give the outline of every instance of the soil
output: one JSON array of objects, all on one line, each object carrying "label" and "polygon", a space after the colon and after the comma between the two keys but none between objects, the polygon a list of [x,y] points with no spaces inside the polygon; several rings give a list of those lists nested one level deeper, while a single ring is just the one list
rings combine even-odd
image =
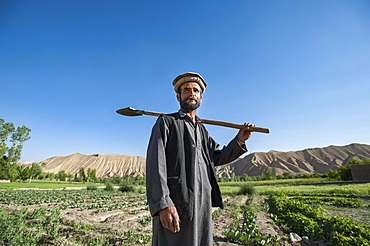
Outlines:
[{"label": "soil", "polygon": [[[95,209],[68,208],[60,211],[60,216],[62,219],[62,224],[59,229],[59,233],[62,237],[53,241],[54,245],[79,246],[74,242],[78,241],[82,242],[84,238],[93,238],[102,235],[115,235],[110,243],[112,245],[149,245],[144,243],[131,241],[126,237],[133,237],[137,236],[150,238],[151,234],[151,218],[148,208],[145,203],[145,196],[144,194],[136,201],[130,202],[130,206],[126,208],[114,209],[110,211],[99,211]],[[214,245],[221,246],[227,246],[239,245],[227,241],[226,237],[223,233],[230,225],[234,221],[233,214],[236,208],[246,206],[246,196],[238,196],[234,197],[224,197],[225,201],[225,209],[214,209],[213,212],[217,211],[218,215],[214,219]],[[283,240],[279,245],[302,245],[290,243],[288,237],[274,222],[264,210],[262,204],[264,197],[254,197],[251,204],[256,207],[258,211],[257,216],[258,230],[263,234],[280,236]],[[27,206],[30,210],[43,206],[49,208],[55,206],[56,204],[47,203],[43,204]],[[23,208],[19,205],[3,205],[4,208],[11,210]],[[125,199],[129,200],[130,196],[126,197],[121,197],[109,202],[112,204],[117,203],[119,199]],[[312,242],[304,245],[317,245]]]},{"label": "soil", "polygon": [[[247,197],[243,196],[237,196],[232,198],[226,198],[225,203],[226,205],[224,209],[220,209],[219,216],[216,216],[213,223],[214,239],[215,245],[220,246],[226,246],[239,245],[227,241],[227,238],[222,234],[230,225],[234,220],[232,214],[236,206],[240,206],[241,207],[246,206],[246,201]],[[252,205],[256,206],[259,211],[256,215],[257,215],[257,219],[258,229],[261,233],[268,235],[273,235],[282,237],[283,239],[280,245],[293,245],[288,242],[284,233],[274,222],[266,212],[264,212],[262,204],[264,197],[254,197],[252,201]],[[234,206],[227,206],[228,204]],[[239,220],[243,220],[240,217]]]}]

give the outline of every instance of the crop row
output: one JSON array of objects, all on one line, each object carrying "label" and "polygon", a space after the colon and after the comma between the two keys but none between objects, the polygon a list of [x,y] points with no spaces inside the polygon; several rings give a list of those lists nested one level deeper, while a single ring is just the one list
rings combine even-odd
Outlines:
[{"label": "crop row", "polygon": [[[35,245],[63,245],[60,240],[67,240],[82,245],[96,246],[109,245],[129,245],[148,244],[150,241],[150,236],[139,227],[140,233],[136,230],[129,227],[123,230],[117,231],[104,224],[84,223],[80,220],[66,219],[60,216],[62,210],[69,208],[79,208],[74,211],[90,210],[89,213],[97,213],[108,210],[119,209],[123,210],[121,216],[122,219],[134,212],[138,212],[137,208],[145,204],[145,195],[130,192],[126,193],[115,191],[101,191],[95,190],[91,191],[83,190],[28,190],[26,191],[14,191],[0,192],[0,245],[27,245],[31,246]],[[152,217],[148,217],[138,218],[138,222],[144,227],[150,223]],[[35,205],[33,210],[28,205]]]},{"label": "crop row", "polygon": [[349,207],[353,208],[360,207],[370,207],[370,204],[366,205],[367,204],[364,204],[362,200],[357,198],[339,197],[323,197],[301,196],[297,196],[290,199],[295,200],[303,202],[307,204],[326,205],[330,205],[342,207]]},{"label": "crop row", "polygon": [[273,235],[266,235],[260,232],[258,228],[257,219],[255,212],[249,205],[248,207],[243,207],[243,209],[240,208],[242,215],[241,222],[240,224],[240,219],[237,212],[233,215],[234,220],[231,224],[229,228],[225,230],[223,234],[226,236],[229,241],[235,243],[243,245],[280,245],[281,237]]},{"label": "crop row", "polygon": [[0,204],[8,204],[21,205],[25,206],[38,204],[51,203],[59,203],[63,204],[67,206],[72,206],[83,203],[90,204],[90,203],[97,204],[105,204],[115,202],[115,203],[120,202],[126,206],[137,205],[136,203],[143,201],[143,195],[141,194],[123,193],[119,191],[110,191],[110,192],[99,190],[77,190],[79,191],[71,190],[28,190],[24,191],[0,191]]},{"label": "crop row", "polygon": [[[340,195],[337,197],[333,196],[334,192],[325,192],[324,190],[317,192],[304,192],[297,196],[293,188],[288,192],[269,192],[269,199],[262,203],[264,211],[269,213],[271,218],[276,221],[286,234],[293,232],[303,236],[307,236],[311,241],[322,240],[331,245],[339,246],[344,245],[369,245],[370,235],[370,230],[369,226],[353,221],[347,217],[327,216],[334,213],[330,210],[337,211],[344,211],[354,213],[358,221],[366,221],[368,216],[366,212],[370,206],[369,200],[365,197],[358,196],[354,197],[349,197],[349,193],[343,192],[338,192],[339,189],[335,189],[335,193]],[[255,193],[251,191],[247,193],[249,197],[246,205],[239,205],[234,208],[233,221],[224,233],[229,241],[239,244],[246,245],[252,244],[255,245],[285,245],[286,235],[282,236],[281,238],[267,234],[263,234],[259,231],[256,214],[261,208],[257,208],[251,201]],[[239,194],[245,194],[240,191]],[[364,216],[358,217],[364,213]]]},{"label": "crop row", "polygon": [[370,228],[368,225],[360,224],[348,218],[333,216],[326,217],[322,212],[323,209],[320,206],[316,207],[311,205],[315,203],[320,204],[326,204],[351,207],[356,206],[367,206],[356,199],[346,198],[347,199],[323,198],[312,198],[310,199],[302,197],[289,198],[281,194],[279,195],[271,195],[269,201],[271,216],[279,223],[281,227],[287,231],[296,233],[300,235],[307,236],[313,240],[323,240],[330,245],[340,246],[345,245],[370,245]]},{"label": "crop row", "polygon": [[280,192],[290,196],[320,196],[325,197],[330,196],[339,197],[343,197],[370,196],[370,183],[365,183],[361,184],[353,184],[331,185],[322,185],[324,186],[316,185],[282,185],[260,186],[256,186],[259,195],[265,195],[267,196],[272,193]]},{"label": "crop row", "polygon": [[[19,210],[15,210],[9,213],[4,211],[0,205],[0,245],[6,245],[21,246],[25,245],[29,246],[44,245],[65,245],[62,243],[58,243],[58,239],[65,238],[69,238],[80,245],[98,246],[109,245],[119,245],[148,244],[151,238],[140,234],[131,229],[122,233],[97,233],[94,228],[80,223],[74,224],[63,224],[63,221],[60,217],[60,212],[58,209],[48,210],[42,207],[32,210],[25,208]],[[89,230],[94,232],[93,233],[89,232]]]},{"label": "crop row", "polygon": [[49,239],[57,236],[60,224],[59,221],[60,221],[59,216],[60,215],[59,210],[55,209],[46,213],[46,210],[42,208],[30,211],[26,208],[21,209],[12,211],[10,214],[4,212],[0,206],[0,244],[7,245],[7,243],[11,243],[11,245],[37,245]]}]

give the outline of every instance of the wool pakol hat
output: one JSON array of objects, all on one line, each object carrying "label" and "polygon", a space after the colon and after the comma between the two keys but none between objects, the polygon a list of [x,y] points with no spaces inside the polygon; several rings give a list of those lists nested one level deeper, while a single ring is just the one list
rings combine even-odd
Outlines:
[{"label": "wool pakol hat", "polygon": [[175,92],[177,93],[179,88],[183,84],[187,82],[194,82],[198,83],[202,90],[202,93],[204,93],[206,86],[207,88],[207,84],[206,82],[202,77],[202,76],[197,73],[191,72],[187,72],[176,77],[172,83],[172,84],[174,87]]}]

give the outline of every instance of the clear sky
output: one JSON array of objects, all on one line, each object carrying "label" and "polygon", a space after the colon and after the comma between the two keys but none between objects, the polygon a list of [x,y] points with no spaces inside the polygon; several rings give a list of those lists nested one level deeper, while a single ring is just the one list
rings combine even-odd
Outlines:
[{"label": "clear sky", "polygon": [[[22,161],[40,161],[50,157],[80,153],[89,155],[96,153],[111,154],[115,153],[145,156],[150,132],[156,118],[151,116],[129,117],[116,114],[115,110],[129,106],[141,109],[169,113],[179,109],[171,82],[179,74],[190,71],[199,72],[208,83],[198,115],[202,118],[227,121],[238,123],[250,122],[262,127],[270,128],[271,134],[255,133],[248,143],[249,152],[287,151],[354,143],[370,144],[370,1],[366,0],[279,0],[185,1],[103,0],[99,1],[87,0],[61,1],[39,0],[0,0],[0,117],[18,126],[25,125],[32,129],[31,139],[24,144]],[[206,126],[212,137],[222,145],[226,145],[238,130],[215,126]]]}]

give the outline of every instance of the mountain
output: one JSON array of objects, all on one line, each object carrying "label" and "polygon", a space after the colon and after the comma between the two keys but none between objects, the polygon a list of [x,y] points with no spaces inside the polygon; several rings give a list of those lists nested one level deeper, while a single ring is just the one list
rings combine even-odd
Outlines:
[{"label": "mountain", "polygon": [[230,164],[221,166],[216,168],[217,177],[230,177],[233,172],[237,175],[247,174],[250,176],[257,176],[262,175],[267,172],[274,173],[280,175],[286,172],[290,172],[294,174],[307,173],[311,173],[315,172],[320,173],[325,173],[329,171],[329,169],[335,169],[347,163],[349,159],[354,158],[361,159],[366,158],[370,158],[370,145],[360,144],[352,144],[344,146],[332,146],[321,148],[317,148],[307,149],[300,151],[281,152],[275,151],[270,151],[266,153],[259,153],[261,152],[252,153]]},{"label": "mountain", "polygon": [[[258,176],[268,172],[280,175],[286,172],[290,172],[294,174],[319,172],[317,173],[325,173],[330,169],[335,169],[344,164],[351,158],[356,158],[361,159],[366,158],[370,159],[370,145],[360,144],[352,144],[344,146],[332,146],[321,148],[315,148],[298,151],[283,152],[271,151],[264,153],[260,152],[252,153],[227,165],[216,167],[216,174],[220,177],[230,177],[233,172],[237,175],[247,174],[250,176]],[[78,173],[79,169],[84,168],[86,172],[88,168],[96,169],[96,177],[108,177],[128,175],[138,175],[145,176],[145,158],[131,155],[116,154],[106,155],[102,154],[86,155],[78,153],[63,157],[53,157],[40,162],[46,164],[42,171],[56,173],[63,170],[67,173],[74,174]]]},{"label": "mountain", "polygon": [[145,176],[145,158],[143,157],[130,155],[116,154],[107,155],[101,154],[85,155],[77,153],[68,156],[62,157],[53,157],[40,162],[40,163],[44,163],[47,165],[43,168],[43,172],[57,173],[63,170],[67,173],[71,174],[75,174],[79,172],[80,168],[84,168],[85,172],[86,172],[88,168],[96,169],[96,177],[109,177],[129,175],[138,175]]}]

